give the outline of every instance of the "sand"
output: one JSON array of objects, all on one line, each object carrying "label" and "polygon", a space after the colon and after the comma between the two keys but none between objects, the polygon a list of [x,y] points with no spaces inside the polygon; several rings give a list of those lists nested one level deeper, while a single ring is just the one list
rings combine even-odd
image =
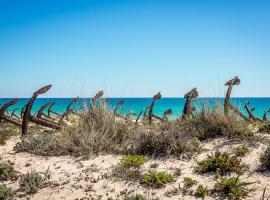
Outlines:
[{"label": "sand", "polygon": [[[197,185],[189,189],[190,192],[194,192],[199,184],[205,185],[209,189],[213,188],[215,181],[213,174],[199,175],[193,172],[197,162],[203,159],[209,154],[217,150],[227,152],[232,152],[233,148],[245,143],[242,141],[232,141],[222,138],[212,140],[202,143],[203,151],[191,159],[176,159],[172,158],[162,159],[149,159],[147,163],[143,166],[143,171],[147,172],[153,163],[158,164],[157,171],[165,171],[173,173],[179,168],[182,174],[172,183],[161,189],[153,189],[147,188],[137,183],[117,180],[110,174],[119,161],[122,156],[110,155],[106,155],[94,156],[86,158],[76,158],[68,156],[50,157],[37,156],[29,153],[16,153],[13,149],[16,143],[20,141],[19,137],[14,137],[7,141],[5,145],[0,147],[0,155],[3,159],[8,160],[14,163],[14,167],[20,174],[24,174],[33,170],[43,172],[49,169],[51,173],[51,178],[47,184],[34,195],[27,196],[19,191],[13,199],[50,200],[56,200],[65,199],[69,200],[80,199],[123,199],[124,196],[130,194],[144,194],[150,197],[158,197],[165,200],[170,199],[176,200],[181,199],[195,199],[194,195],[183,194],[183,179],[188,176],[197,181]],[[260,199],[264,189],[266,186],[268,194],[270,194],[270,174],[258,172],[257,170],[260,164],[259,157],[265,150],[270,142],[270,135],[258,134],[257,140],[251,148],[251,152],[242,159],[242,163],[249,167],[249,171],[241,178],[248,182],[256,182],[250,186],[254,190],[247,199]],[[19,185],[18,181],[4,182],[8,185],[15,191],[19,189]],[[214,197],[207,197],[204,199],[214,199]]]}]

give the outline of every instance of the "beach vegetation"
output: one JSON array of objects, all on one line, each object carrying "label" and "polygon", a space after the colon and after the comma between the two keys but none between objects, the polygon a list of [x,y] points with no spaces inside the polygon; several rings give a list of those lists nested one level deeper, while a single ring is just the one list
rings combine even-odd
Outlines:
[{"label": "beach vegetation", "polygon": [[142,173],[140,169],[136,168],[128,168],[121,165],[117,165],[119,166],[114,167],[112,171],[112,176],[116,178],[121,180],[132,181],[140,181],[142,178]]},{"label": "beach vegetation", "polygon": [[27,174],[22,175],[19,183],[20,185],[20,190],[28,194],[32,194],[37,193],[39,189],[43,187],[45,183],[50,177],[50,173],[47,171],[44,173],[40,173],[33,170],[32,171],[27,173]]},{"label": "beach vegetation", "polygon": [[246,146],[239,146],[234,149],[234,154],[238,157],[242,157],[246,155],[249,151],[249,148]]},{"label": "beach vegetation", "polygon": [[159,198],[153,198],[147,197],[143,195],[139,194],[134,194],[136,195],[132,195],[124,198],[124,200],[159,200]]},{"label": "beach vegetation", "polygon": [[33,134],[22,137],[21,142],[14,148],[18,151],[25,151],[40,155],[48,156],[67,155],[82,156],[92,154],[108,153],[113,154],[143,155],[152,156],[173,156],[178,157],[184,155],[190,157],[202,150],[201,141],[212,138],[219,137],[237,137],[246,138],[252,135],[246,123],[233,116],[226,116],[217,108],[202,112],[198,112],[194,116],[187,120],[174,120],[169,123],[154,123],[150,125],[147,123],[141,123],[136,126],[133,123],[120,118],[111,111],[105,102],[101,102],[93,109],[87,108],[79,114],[78,121],[70,126],[65,127],[58,133],[37,132]]},{"label": "beach vegetation", "polygon": [[262,164],[261,163],[262,167],[263,168],[269,170],[270,170],[270,148],[269,146],[266,150],[261,156],[260,160]]},{"label": "beach vegetation", "polygon": [[0,200],[7,200],[11,199],[13,194],[11,188],[10,188],[4,184],[1,184],[0,187]]},{"label": "beach vegetation", "polygon": [[12,137],[13,136],[19,135],[20,131],[18,128],[11,124],[8,124],[4,122],[2,122],[0,126],[0,145],[5,145],[6,141]]},{"label": "beach vegetation", "polygon": [[148,160],[144,157],[146,156],[140,155],[142,156],[134,155],[130,155],[123,157],[120,161],[120,162],[123,167],[132,168],[139,168]]},{"label": "beach vegetation", "polygon": [[200,174],[210,172],[214,172],[220,175],[225,175],[223,174],[231,172],[240,173],[241,171],[241,161],[235,156],[231,156],[228,154],[227,153],[215,152],[214,154],[210,155],[207,156],[207,158],[200,162],[198,164],[195,168],[195,172],[200,173]]},{"label": "beach vegetation", "polygon": [[227,198],[237,200],[240,199],[245,199],[252,190],[247,187],[252,184],[254,183],[250,183],[240,180],[240,176],[235,176],[233,177],[220,177],[217,181],[215,185],[215,191],[220,193],[224,196],[229,197]]},{"label": "beach vegetation", "polygon": [[206,187],[204,187],[201,185],[199,185],[196,190],[195,192],[195,196],[198,198],[204,198],[208,195],[208,191]]},{"label": "beach vegetation", "polygon": [[259,132],[264,133],[270,133],[270,123],[268,122],[261,122],[259,125]]},{"label": "beach vegetation", "polygon": [[196,183],[197,185],[197,182],[191,178],[187,177],[185,177],[183,181],[185,187],[191,187],[195,185]]},{"label": "beach vegetation", "polygon": [[2,161],[0,163],[0,181],[7,181],[12,179],[16,177],[16,172],[13,166],[10,162]]},{"label": "beach vegetation", "polygon": [[161,188],[165,186],[166,184],[174,181],[174,178],[172,174],[166,172],[162,172],[150,171],[149,172],[143,175],[143,181],[141,182],[147,186],[154,188]]},{"label": "beach vegetation", "polygon": [[253,136],[253,134],[247,123],[239,118],[237,115],[231,114],[227,116],[223,113],[221,105],[217,105],[217,106],[211,109],[207,108],[200,112],[195,115],[188,121],[190,130],[199,140],[204,140],[212,138],[215,138],[223,136],[231,138],[238,138],[245,139],[249,138]]}]

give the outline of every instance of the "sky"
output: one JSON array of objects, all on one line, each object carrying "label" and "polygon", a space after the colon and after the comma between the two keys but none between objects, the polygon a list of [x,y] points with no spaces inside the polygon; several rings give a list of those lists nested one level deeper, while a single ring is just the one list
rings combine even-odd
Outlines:
[{"label": "sky", "polygon": [[270,97],[270,0],[264,0],[94,0],[0,0],[0,98],[13,97],[29,97],[37,89],[45,85],[52,84],[52,88],[44,97],[61,97],[90,96],[103,89],[107,97],[150,97],[160,91],[164,97],[181,97],[194,87],[198,87],[200,97],[223,97],[226,89],[223,83],[237,75],[241,78],[242,84],[234,88],[233,95],[240,97]]}]

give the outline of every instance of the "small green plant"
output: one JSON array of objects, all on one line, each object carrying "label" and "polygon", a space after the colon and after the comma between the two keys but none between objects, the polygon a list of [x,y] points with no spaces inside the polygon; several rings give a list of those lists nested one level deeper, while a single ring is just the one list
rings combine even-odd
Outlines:
[{"label": "small green plant", "polygon": [[215,172],[218,174],[223,175],[226,173],[230,172],[234,172],[239,173],[241,170],[241,166],[240,161],[237,157],[233,156],[228,155],[230,154],[217,152],[212,155],[208,155],[208,158],[198,163],[198,165],[195,169],[195,172],[202,174],[202,173],[211,172]]},{"label": "small green plant", "polygon": [[269,146],[263,155],[262,155],[260,159],[262,164],[262,168],[264,168],[268,170],[270,170],[270,148]]},{"label": "small green plant", "polygon": [[240,147],[236,147],[234,150],[234,154],[238,157],[243,157],[244,156],[249,152],[249,148],[246,146],[238,146]]},{"label": "small green plant", "polygon": [[146,160],[145,156],[131,155],[123,157],[120,161],[121,165],[128,168],[140,168],[146,161]]},{"label": "small green plant", "polygon": [[252,190],[246,187],[254,183],[249,183],[242,181],[241,181],[239,176],[234,176],[236,177],[222,177],[218,179],[216,184],[215,185],[215,191],[219,192],[230,199],[242,199],[247,197],[248,195]]},{"label": "small green plant", "polygon": [[191,178],[187,177],[183,179],[185,180],[183,182],[185,187],[191,187],[197,183],[196,181]]},{"label": "small green plant", "polygon": [[13,179],[15,176],[16,178],[16,172],[10,162],[1,162],[0,165],[0,181],[7,181]]},{"label": "small green plant", "polygon": [[263,122],[259,124],[259,132],[268,133],[270,133],[270,124],[268,123],[263,123]]},{"label": "small green plant", "polygon": [[21,176],[20,183],[20,189],[26,193],[29,194],[33,194],[37,192],[44,184],[47,179],[49,179],[50,176],[48,172],[43,173],[39,173],[34,171],[31,171],[31,172]]},{"label": "small green plant", "polygon": [[8,124],[4,122],[0,125],[1,126],[0,129],[0,145],[5,145],[6,141],[11,138],[11,137],[19,134],[20,133],[18,128],[13,125]]},{"label": "small green plant", "polygon": [[161,188],[167,184],[168,183],[173,182],[174,178],[173,179],[173,175],[169,174],[170,173],[162,172],[150,171],[144,175],[143,178],[143,183],[147,185],[148,186],[155,188]]},{"label": "small green plant", "polygon": [[208,195],[208,191],[207,188],[206,188],[201,185],[199,185],[196,190],[195,195],[195,196],[199,198],[203,198]]},{"label": "small green plant", "polygon": [[0,185],[0,200],[7,200],[11,198],[12,196],[12,192],[11,188],[10,188],[5,185]]}]

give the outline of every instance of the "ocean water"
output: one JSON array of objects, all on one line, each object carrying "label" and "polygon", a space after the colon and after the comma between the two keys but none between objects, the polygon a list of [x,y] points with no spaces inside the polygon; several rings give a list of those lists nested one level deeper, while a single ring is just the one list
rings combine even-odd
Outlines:
[{"label": "ocean water", "polygon": [[[137,114],[144,110],[147,106],[151,104],[153,98],[110,98],[106,99],[103,99],[107,102],[110,109],[113,109],[118,102],[123,99],[125,100],[125,104],[120,107],[119,112],[120,114],[125,115],[130,112],[137,113]],[[173,114],[169,117],[172,119],[179,117],[183,111],[185,100],[184,98],[163,98],[158,100],[154,108],[154,113],[159,116],[162,116],[164,111],[168,109],[173,109]],[[254,113],[257,117],[262,118],[264,111],[270,109],[270,98],[232,98],[231,100],[232,104],[238,107],[243,113],[247,114],[244,108],[245,102],[250,101],[250,108],[256,108]],[[33,106],[32,113],[34,113],[44,104],[48,102],[56,102],[55,106],[53,107],[53,111],[61,114],[61,113],[65,112],[66,106],[71,102],[72,98],[38,98]],[[218,103],[224,104],[224,98],[200,98],[193,101],[197,111],[201,109],[202,105],[207,105],[210,107],[212,107]],[[9,108],[8,112],[12,112],[14,109],[18,109],[17,114],[21,113],[19,110],[26,104],[29,99],[21,98],[17,104]],[[81,99],[72,106],[73,109],[78,110],[82,109],[83,105],[88,104],[89,106],[90,99]],[[0,98],[0,106],[13,99],[11,98]],[[268,118],[270,118],[270,113],[268,113]]]}]

